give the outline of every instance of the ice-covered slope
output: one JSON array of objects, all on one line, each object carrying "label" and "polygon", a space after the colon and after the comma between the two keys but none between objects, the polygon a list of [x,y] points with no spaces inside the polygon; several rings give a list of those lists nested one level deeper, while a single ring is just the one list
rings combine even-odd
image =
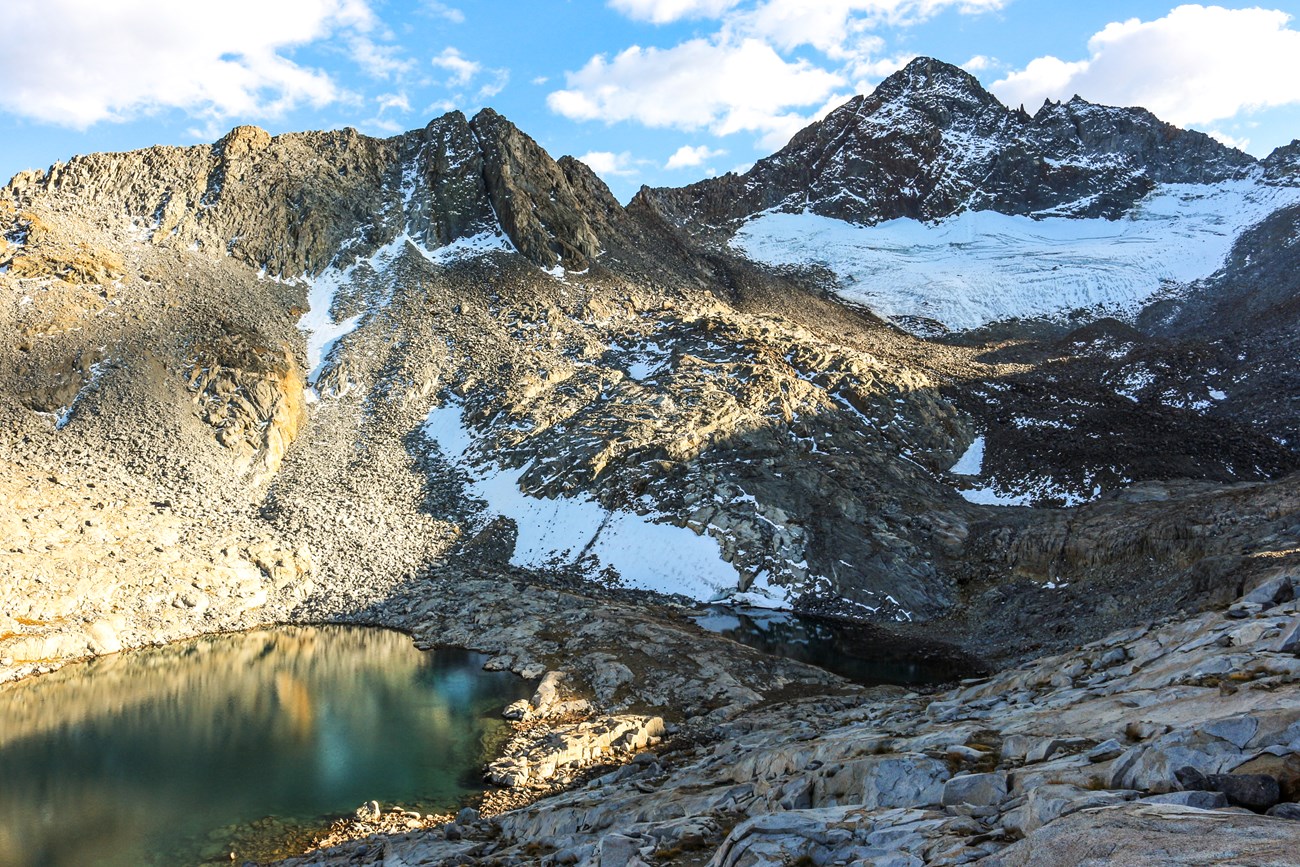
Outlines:
[{"label": "ice-covered slope", "polygon": [[838,276],[840,296],[905,326],[924,319],[955,332],[1006,319],[1045,317],[1086,308],[1100,315],[1130,315],[1164,287],[1208,277],[1222,265],[1235,240],[1244,230],[1280,208],[1300,202],[1300,188],[1268,185],[1257,175],[1249,179],[1211,184],[1162,184],[1120,219],[1009,215],[990,210],[968,211],[935,223],[899,218],[868,227],[810,213],[766,212],[744,223],[731,245],[752,259],[779,266],[826,266]]},{"label": "ice-covered slope", "polygon": [[968,329],[1011,317],[1041,317],[1082,308],[1129,314],[1163,288],[1208,277],[1220,267],[1241,232],[1299,199],[1298,185],[1279,159],[1265,165],[1200,133],[1166,124],[1144,109],[1095,105],[1079,98],[1042,105],[1035,114],[1004,106],[965,71],[932,58],[919,58],[885,80],[869,95],[856,97],[795,136],[788,145],[741,175],[728,174],[679,189],[643,189],[628,208],[709,243],[726,242],[752,259],[775,265],[822,265],[838,274],[842,297],[920,331]]}]

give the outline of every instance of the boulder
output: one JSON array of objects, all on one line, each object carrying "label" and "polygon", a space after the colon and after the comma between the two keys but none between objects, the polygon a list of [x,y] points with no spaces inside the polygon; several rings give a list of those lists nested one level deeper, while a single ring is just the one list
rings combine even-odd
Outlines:
[{"label": "boulder", "polygon": [[1296,615],[1283,630],[1282,634],[1272,648],[1277,652],[1295,654],[1300,653],[1300,615]]},{"label": "boulder", "polygon": [[1272,807],[1267,811],[1266,815],[1271,817],[1292,820],[1300,820],[1300,803],[1284,802],[1276,805]]},{"label": "boulder", "polygon": [[982,867],[1073,867],[1083,864],[1143,865],[1149,867],[1195,864],[1294,864],[1300,847],[1300,825],[1247,814],[1203,811],[1175,805],[1139,802],[1100,810],[1082,810],[1040,827],[1021,841],[977,863]]},{"label": "boulder", "polygon": [[951,778],[943,786],[941,803],[945,806],[968,805],[983,807],[995,806],[1007,797],[1007,785],[1006,774],[999,772],[968,774]]},{"label": "boulder", "polygon": [[1121,743],[1115,739],[1109,739],[1094,747],[1086,753],[1087,759],[1092,762],[1102,762],[1117,758],[1122,755],[1125,749]]},{"label": "boulder", "polygon": [[1191,807],[1198,809],[1216,809],[1228,806],[1228,799],[1223,793],[1197,790],[1187,790],[1146,797],[1140,800],[1147,803],[1170,804]]},{"label": "boulder", "polygon": [[1288,752],[1283,755],[1274,755],[1270,753],[1263,753],[1231,769],[1231,774],[1266,774],[1278,780],[1282,800],[1293,801],[1300,799],[1300,755]]},{"label": "boulder", "polygon": [[1290,575],[1279,575],[1265,581],[1248,592],[1242,597],[1242,601],[1249,604],[1257,604],[1267,608],[1285,602],[1290,601],[1295,598],[1293,580]]},{"label": "boulder", "polygon": [[1214,774],[1208,776],[1209,790],[1223,793],[1230,804],[1259,812],[1265,811],[1279,802],[1281,796],[1279,783],[1275,778],[1266,774]]}]

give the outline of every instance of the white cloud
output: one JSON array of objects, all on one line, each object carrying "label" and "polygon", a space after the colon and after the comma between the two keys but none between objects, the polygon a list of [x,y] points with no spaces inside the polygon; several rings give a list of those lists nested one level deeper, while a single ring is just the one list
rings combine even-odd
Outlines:
[{"label": "white cloud", "polygon": [[632,47],[608,60],[603,56],[594,57],[581,70],[566,75],[568,88],[550,93],[547,101],[551,110],[575,120],[634,121],[649,126],[691,130],[706,129],[718,135],[747,131],[787,137],[803,125],[806,119],[793,109],[821,102],[845,82],[841,76],[801,60],[787,62],[768,45],[753,38],[734,44],[720,44],[704,39],[694,39],[668,49]]},{"label": "white cloud", "polygon": [[668,23],[685,18],[704,17],[716,17],[738,4],[741,0],[609,0],[609,6],[633,19],[660,24]]},{"label": "white cloud", "polygon": [[[504,89],[509,79],[509,69],[484,67],[480,62],[467,59],[455,47],[449,47],[430,60],[434,66],[448,71],[450,75],[443,83],[448,89],[460,91],[452,97],[455,102],[473,101],[478,102],[496,95]],[[471,96],[464,91],[478,79],[481,83]]]},{"label": "white cloud", "polygon": [[438,1],[439,0],[423,0],[420,9],[430,15],[442,18],[453,23],[463,23],[465,19],[464,13],[460,10]]},{"label": "white cloud", "polygon": [[10,0],[5,5],[5,27],[10,36],[0,57],[0,108],[41,121],[82,128],[103,120],[123,120],[162,109],[178,108],[204,118],[271,117],[304,103],[319,107],[339,99],[342,90],[325,72],[297,65],[281,52],[346,33],[365,34],[377,24],[366,0],[225,0],[219,14],[199,14],[188,4],[162,0],[136,0],[130,4],[72,0]]},{"label": "white cloud", "polygon": [[1001,65],[998,60],[985,55],[975,55],[961,65],[963,69],[972,74],[996,68]]},{"label": "white cloud", "polygon": [[388,110],[395,110],[402,113],[406,113],[410,112],[411,108],[408,96],[403,92],[393,93],[380,94],[376,99],[378,110],[380,114]]},{"label": "white cloud", "polygon": [[427,115],[439,116],[457,109],[457,105],[454,101],[445,99],[436,101],[426,106],[423,113]]},{"label": "white cloud", "polygon": [[991,86],[1009,104],[1023,103],[1033,109],[1046,98],[1067,99],[1076,93],[1094,102],[1143,106],[1167,121],[1180,125],[1207,124],[1235,116],[1244,111],[1300,103],[1300,31],[1288,27],[1292,17],[1282,11],[1257,8],[1231,10],[1216,6],[1182,5],[1156,21],[1144,22],[1136,18],[1110,24],[1088,40],[1089,58],[1070,62],[1051,56],[1039,57]]},{"label": "white cloud", "polygon": [[446,70],[451,74],[444,84],[449,88],[464,87],[482,70],[482,65],[478,62],[467,59],[455,47],[449,47],[431,59],[431,63],[436,67]]},{"label": "white cloud", "polygon": [[711,149],[707,145],[691,146],[683,145],[669,157],[664,167],[668,170],[699,166],[708,160],[718,156],[726,155],[726,151],[722,149]]},{"label": "white cloud", "polygon": [[1232,136],[1219,130],[1211,130],[1207,133],[1213,138],[1229,147],[1245,152],[1249,146],[1250,142],[1250,138],[1242,138]]},{"label": "white cloud", "polygon": [[963,14],[977,14],[1001,9],[1010,0],[819,0],[811,3],[806,0],[764,0],[750,11],[734,17],[727,25],[739,31],[765,38],[784,51],[803,45],[810,45],[834,59],[858,59],[880,47],[879,39],[871,35],[871,31],[883,25],[902,27],[918,24],[954,7]]},{"label": "white cloud", "polygon": [[361,130],[372,134],[389,135],[394,135],[405,131],[404,125],[397,121],[389,118],[375,117],[361,123]]},{"label": "white cloud", "polygon": [[[566,74],[566,87],[548,95],[548,106],[557,113],[576,120],[630,121],[653,127],[666,127],[724,135],[739,132],[756,133],[761,147],[778,147],[798,130],[847,98],[846,86],[869,92],[873,79],[894,71],[911,57],[881,57],[885,41],[872,31],[881,26],[911,26],[949,9],[972,15],[999,9],[1011,0],[708,0],[608,0],[611,7],[635,19],[663,23],[689,18],[719,19],[718,32],[663,49],[633,46],[612,57],[596,55],[580,70]],[[808,46],[825,56],[822,62],[791,53]]]},{"label": "white cloud", "polygon": [[509,79],[509,71],[503,68],[489,70],[489,80],[483,83],[475,94],[475,100],[482,100],[490,98],[500,93],[507,86]]},{"label": "white cloud", "polygon": [[636,175],[639,170],[633,165],[634,161],[630,153],[626,151],[619,153],[604,151],[592,151],[576,158],[587,165],[598,175],[605,177],[616,177]]},{"label": "white cloud", "polygon": [[399,46],[377,43],[368,37],[359,35],[350,40],[350,54],[352,59],[369,76],[376,79],[386,80],[392,78],[399,78],[414,69],[415,63],[412,59],[402,56],[402,50]]}]

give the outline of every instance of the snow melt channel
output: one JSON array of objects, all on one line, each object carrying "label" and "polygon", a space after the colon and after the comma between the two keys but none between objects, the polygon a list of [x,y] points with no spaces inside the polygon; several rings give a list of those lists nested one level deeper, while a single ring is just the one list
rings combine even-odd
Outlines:
[{"label": "snow melt channel", "polygon": [[1122,219],[1013,216],[991,211],[968,211],[934,224],[901,218],[867,227],[813,214],[763,213],[743,225],[731,244],[752,259],[774,265],[824,266],[838,275],[840,296],[905,325],[912,316],[934,320],[951,330],[964,330],[1011,318],[1046,317],[1076,309],[1097,308],[1116,314],[1132,313],[1166,284],[1183,284],[1208,276],[1220,267],[1239,234],[1277,209],[1300,201],[1300,189],[1244,180],[1209,185],[1173,184],[1159,186]]},{"label": "snow melt channel", "polygon": [[513,565],[538,568],[557,562],[572,562],[590,556],[617,570],[626,586],[682,595],[701,601],[713,601],[735,593],[739,579],[736,570],[722,559],[716,542],[708,536],[627,511],[609,510],[587,497],[561,497],[547,499],[526,495],[518,484],[524,470],[503,469],[492,462],[474,460],[475,437],[464,425],[462,407],[450,401],[431,411],[423,427],[424,434],[437,445],[445,457],[470,477],[469,494],[486,502],[488,517],[503,516],[515,520],[519,534],[511,561]]}]

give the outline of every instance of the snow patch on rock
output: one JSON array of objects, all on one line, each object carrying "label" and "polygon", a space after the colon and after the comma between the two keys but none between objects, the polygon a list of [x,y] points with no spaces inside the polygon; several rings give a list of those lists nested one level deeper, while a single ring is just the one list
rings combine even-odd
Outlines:
[{"label": "snow patch on rock", "polygon": [[983,436],[978,435],[950,470],[951,473],[959,475],[979,475],[982,471],[985,441]]},{"label": "snow patch on rock", "polygon": [[487,503],[486,519],[502,515],[515,521],[519,533],[511,563],[518,566],[537,567],[592,558],[617,570],[625,586],[678,594],[702,601],[712,601],[732,595],[740,579],[734,567],[722,560],[717,543],[707,535],[698,535],[689,529],[655,521],[654,516],[607,508],[585,496],[546,498],[531,496],[521,491],[520,480],[527,468],[507,469],[482,456],[482,448],[464,423],[462,406],[449,401],[431,411],[422,429],[425,436],[437,445],[445,458],[470,477],[469,494]]}]

